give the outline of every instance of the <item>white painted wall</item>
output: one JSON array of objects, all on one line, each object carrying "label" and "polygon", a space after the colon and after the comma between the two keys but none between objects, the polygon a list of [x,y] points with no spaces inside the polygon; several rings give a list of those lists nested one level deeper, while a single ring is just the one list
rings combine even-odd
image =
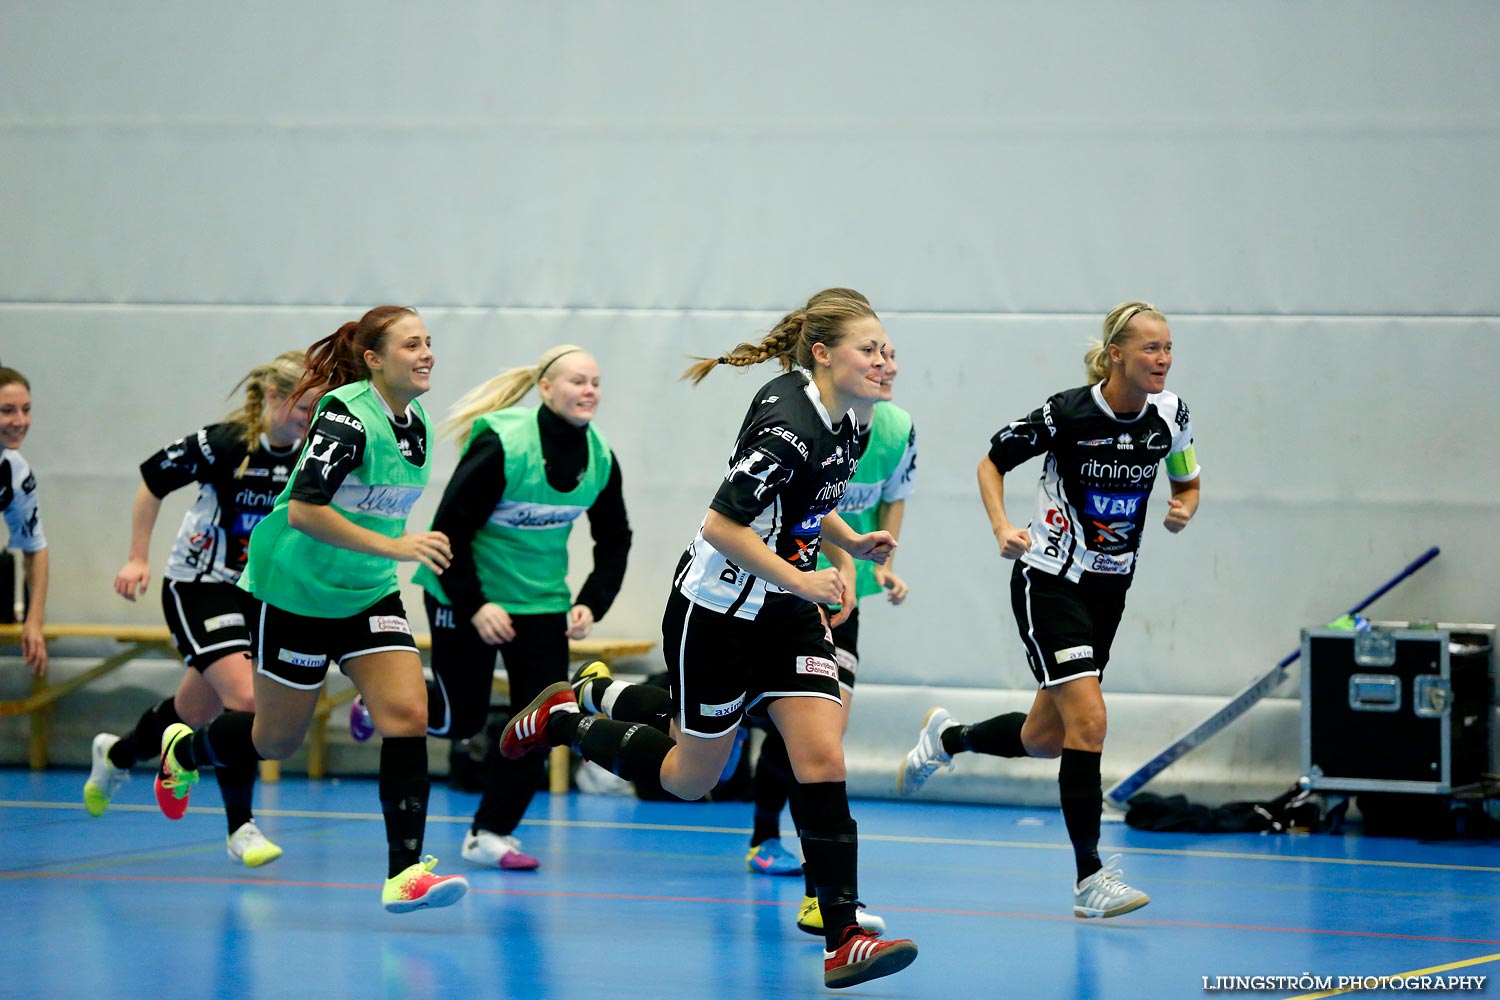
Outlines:
[{"label": "white painted wall", "polygon": [[[37,424],[25,451],[41,478],[54,567],[53,620],[157,622],[156,605],[126,606],[108,588],[124,556],[136,464],[161,444],[232,409],[224,394],[252,364],[320,337],[379,301],[411,302],[424,310],[440,359],[428,407],[439,412],[479,379],[567,340],[593,348],[607,380],[600,422],[620,456],[637,540],[624,594],[599,633],[654,636],[670,569],[706,506],[744,406],[763,374],[716,373],[697,391],[673,381],[687,359],[753,337],[819,286],[849,283],[870,295],[902,353],[898,400],[915,414],[923,456],[898,563],[914,594],[901,610],[866,604],[866,682],[921,687],[961,706],[974,689],[1030,686],[972,473],[994,430],[1079,378],[1085,342],[1114,301],[1149,297],[1171,316],[1178,357],[1171,384],[1191,405],[1204,472],[1203,512],[1183,536],[1151,531],[1106,687],[1151,696],[1225,696],[1296,646],[1298,627],[1331,619],[1432,543],[1445,555],[1375,609],[1384,617],[1493,621],[1500,612],[1500,479],[1496,467],[1500,120],[1500,9],[1491,4],[1068,3],[713,5],[689,3],[224,5],[9,4],[0,22],[0,358],[34,380]],[[157,569],[187,497],[169,500],[156,538]],[[430,515],[454,457],[445,449],[417,519]],[[1012,480],[1015,517],[1030,509],[1030,466]]]}]

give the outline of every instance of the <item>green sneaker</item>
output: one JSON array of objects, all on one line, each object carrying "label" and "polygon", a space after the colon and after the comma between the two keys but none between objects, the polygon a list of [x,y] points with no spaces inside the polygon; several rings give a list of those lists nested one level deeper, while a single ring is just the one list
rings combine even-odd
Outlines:
[{"label": "green sneaker", "polygon": [[91,772],[83,788],[83,798],[87,811],[92,817],[99,817],[104,813],[120,785],[129,779],[130,771],[112,766],[108,754],[119,738],[111,734],[99,733],[93,740],[91,751]]},{"label": "green sneaker", "polygon": [[382,893],[382,904],[388,912],[401,913],[423,908],[436,908],[452,905],[465,895],[469,887],[466,879],[461,876],[440,876],[433,873],[438,859],[428,854],[419,862],[410,866],[386,881]]}]

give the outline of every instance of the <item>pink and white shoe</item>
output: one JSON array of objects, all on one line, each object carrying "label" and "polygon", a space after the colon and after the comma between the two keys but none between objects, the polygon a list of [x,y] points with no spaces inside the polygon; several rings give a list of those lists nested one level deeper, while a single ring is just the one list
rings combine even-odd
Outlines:
[{"label": "pink and white shoe", "polygon": [[482,867],[513,871],[533,871],[539,867],[539,859],[521,851],[521,842],[514,835],[501,835],[485,830],[476,831],[470,830],[465,834],[461,854],[466,862]]}]

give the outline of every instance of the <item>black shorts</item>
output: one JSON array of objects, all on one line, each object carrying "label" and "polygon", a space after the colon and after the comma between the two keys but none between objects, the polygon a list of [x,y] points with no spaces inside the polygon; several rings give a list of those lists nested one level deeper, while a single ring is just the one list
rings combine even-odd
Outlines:
[{"label": "black shorts", "polygon": [[701,737],[715,737],[733,731],[747,712],[762,714],[770,702],[782,697],[820,697],[840,703],[837,668],[830,636],[816,606],[800,601],[795,612],[770,619],[745,620],[696,605],[674,589],[669,598],[663,620],[664,649],[675,718],[682,732]]},{"label": "black shorts", "polygon": [[841,688],[852,692],[855,685],[858,662],[858,648],[860,612],[857,605],[847,620],[832,630],[832,640],[835,650],[838,667],[839,681]]},{"label": "black shorts", "polygon": [[225,656],[252,651],[252,640],[249,623],[256,611],[256,602],[248,593],[229,583],[168,580],[161,587],[163,613],[179,653],[187,664],[201,672]]},{"label": "black shorts", "polygon": [[1030,667],[1039,685],[1045,688],[1086,676],[1101,677],[1125,606],[1126,590],[1108,590],[1069,582],[1018,561],[1012,575],[1011,586],[1013,610]]},{"label": "black shorts", "polygon": [[454,609],[437,601],[430,593],[424,593],[424,606],[430,623],[432,640],[431,661],[435,682],[429,693],[429,734],[452,739],[467,739],[478,733],[487,722],[497,652],[502,657],[509,681],[511,706],[524,707],[549,684],[568,679],[569,649],[566,612],[510,616],[516,637],[498,646],[489,645],[479,635],[470,621],[456,616]]},{"label": "black shorts", "polygon": [[398,592],[393,592],[357,614],[342,618],[319,618],[294,614],[258,601],[256,631],[257,671],[291,688],[315,690],[321,687],[330,664],[342,665],[346,660],[363,655],[395,650],[418,650]]}]

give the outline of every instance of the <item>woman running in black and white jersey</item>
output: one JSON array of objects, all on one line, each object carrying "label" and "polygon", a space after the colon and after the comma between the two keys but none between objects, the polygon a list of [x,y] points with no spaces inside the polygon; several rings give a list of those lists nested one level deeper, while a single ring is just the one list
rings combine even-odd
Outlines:
[{"label": "woman running in black and white jersey", "polygon": [[19,371],[0,366],[0,508],[9,532],[10,545],[23,551],[23,568],[27,597],[27,609],[21,635],[23,660],[34,676],[44,676],[47,666],[47,649],[43,634],[49,578],[49,564],[47,544],[40,516],[36,477],[18,450],[32,426],[30,383]]},{"label": "woman running in black and white jersey", "polygon": [[[225,419],[172,442],[140,465],[142,480],[134,502],[129,559],[113,581],[116,592],[134,602],[150,583],[149,546],[164,497],[178,489],[198,483],[198,494],[177,532],[164,573],[161,604],[176,645],[188,667],[175,694],[146,710],[134,728],[121,737],[101,732],[93,740],[91,773],[82,790],[89,814],[102,816],[133,764],[159,756],[162,732],[173,723],[202,726],[225,710],[252,711],[254,706],[249,615],[254,603],[236,584],[244,567],[251,529],[270,511],[289,478],[317,399],[306,395],[294,401],[291,396],[304,371],[305,351],[290,351],[251,371],[240,384],[246,389],[242,407]],[[229,858],[254,868],[280,857],[281,849],[267,839],[254,823],[251,806],[255,774],[255,764],[215,768],[225,807]]]},{"label": "woman running in black and white jersey", "polygon": [[[1076,917],[1113,917],[1146,906],[1150,897],[1122,881],[1116,856],[1102,863],[1098,855],[1102,794],[1100,763],[1107,724],[1101,679],[1124,607],[1158,466],[1165,460],[1172,493],[1163,525],[1174,534],[1186,527],[1199,505],[1199,476],[1187,406],[1164,386],[1172,361],[1172,340],[1165,316],[1148,302],[1124,302],[1111,310],[1104,320],[1103,337],[1086,355],[1089,384],[1055,394],[1037,410],[999,430],[978,470],[981,495],[1003,558],[1018,560],[1012,575],[1012,607],[1031,669],[1040,687],[1029,713],[1011,713],[963,727],[941,708],[933,708],[899,775],[902,793],[914,793],[939,767],[951,766],[953,753],[968,751],[1008,757],[1060,757],[1059,783],[1062,808],[1077,866],[1073,911]],[[1009,522],[1004,509],[1004,475],[1038,454],[1046,456],[1032,523],[1022,529]]]},{"label": "woman running in black and white jersey", "polygon": [[610,719],[582,715],[569,684],[554,684],[512,719],[502,736],[502,753],[514,758],[555,745],[569,745],[628,780],[645,775],[684,800],[702,797],[719,781],[745,711],[768,715],[784,737],[798,783],[794,803],[806,860],[816,877],[825,938],[824,981],[830,987],[848,986],[897,972],[916,958],[917,948],[910,940],[882,941],[857,924],[857,832],[848,807],[842,746],[842,712],[835,658],[822,605],[840,601],[845,587],[838,569],[815,570],[820,543],[827,539],[859,558],[883,561],[895,545],[887,532],[854,533],[835,512],[857,463],[855,401],[879,399],[885,332],[868,302],[816,295],[807,307],[790,312],[759,344],[741,344],[725,357],[704,360],[686,372],[696,383],[718,364],[751,365],[775,359],[791,370],[760,388],[744,419],[722,483],[677,571],[663,620],[664,645],[671,681],[671,736],[652,728],[650,718],[622,721],[622,698],[614,698]]}]

